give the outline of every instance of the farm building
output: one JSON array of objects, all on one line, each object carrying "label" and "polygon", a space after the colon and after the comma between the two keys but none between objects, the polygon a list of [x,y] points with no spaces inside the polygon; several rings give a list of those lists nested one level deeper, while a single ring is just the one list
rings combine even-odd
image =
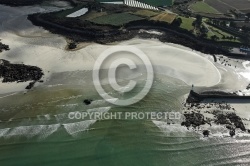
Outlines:
[{"label": "farm building", "polygon": [[[172,6],[174,1],[175,0],[136,0],[139,2],[149,5],[156,7],[161,6]],[[96,0],[99,2],[108,2],[112,3],[113,2],[117,3],[118,2],[123,2],[123,4],[125,0]],[[126,0],[129,1],[130,1],[130,0]],[[134,0],[131,0],[132,1]]]}]

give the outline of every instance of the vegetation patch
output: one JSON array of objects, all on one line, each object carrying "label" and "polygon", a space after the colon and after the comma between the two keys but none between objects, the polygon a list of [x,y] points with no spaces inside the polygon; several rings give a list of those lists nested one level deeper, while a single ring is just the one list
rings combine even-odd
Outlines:
[{"label": "vegetation patch", "polygon": [[91,20],[90,21],[97,24],[106,25],[121,26],[132,21],[135,21],[144,19],[144,18],[134,15],[127,13],[116,13],[118,14],[103,15],[105,16],[98,17]]},{"label": "vegetation patch", "polygon": [[221,30],[217,28],[212,26],[208,26],[210,30],[207,34],[208,39],[212,39],[214,35],[217,36],[219,41],[229,41],[240,42],[235,36]]},{"label": "vegetation patch", "polygon": [[152,17],[157,15],[158,14],[160,13],[158,12],[157,12],[149,10],[139,10],[135,12],[132,14],[138,15],[136,16],[147,17]]},{"label": "vegetation patch", "polygon": [[100,12],[96,11],[92,11],[88,13],[80,17],[79,16],[80,20],[85,21],[83,20],[88,20],[89,21],[98,17],[104,16],[107,15],[107,12]]},{"label": "vegetation patch", "polygon": [[189,31],[193,30],[194,29],[193,25],[192,25],[195,19],[193,18],[188,18],[179,16],[178,18],[181,18],[182,22],[180,26],[180,27]]},{"label": "vegetation patch", "polygon": [[197,2],[193,3],[190,7],[194,12],[205,13],[220,14],[218,10],[217,12],[217,10],[206,3],[202,1]]},{"label": "vegetation patch", "polygon": [[169,13],[164,13],[166,12],[162,13],[156,16],[151,18],[150,20],[158,21],[162,22],[166,22],[170,24],[174,21],[177,16],[175,15],[177,14]]}]

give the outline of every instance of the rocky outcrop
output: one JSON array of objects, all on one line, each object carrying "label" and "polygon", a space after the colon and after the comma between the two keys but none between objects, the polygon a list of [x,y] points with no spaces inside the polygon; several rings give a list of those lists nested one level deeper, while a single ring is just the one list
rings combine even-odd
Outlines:
[{"label": "rocky outcrop", "polygon": [[41,79],[43,75],[43,71],[39,67],[26,65],[22,64],[12,64],[8,61],[4,60],[0,60],[0,78],[3,78],[2,82],[4,83],[11,82],[19,82],[34,81],[25,88],[27,89],[31,89],[35,83],[35,82],[40,80]]},{"label": "rocky outcrop", "polygon": [[206,123],[204,119],[204,116],[202,114],[193,112],[192,113],[188,113],[184,114],[185,118],[185,121],[181,123],[183,124],[180,125],[184,126],[189,127],[191,126],[195,128],[201,125],[204,125]]},{"label": "rocky outcrop", "polygon": [[9,50],[9,46],[4,44],[0,42],[0,52],[5,51],[3,50],[8,51]]},{"label": "rocky outcrop", "polygon": [[[186,111],[184,113],[185,119],[182,123],[182,126],[186,126],[188,128],[193,127],[194,129],[198,128],[198,129],[204,125],[207,126],[219,125],[223,125],[227,129],[230,136],[234,136],[236,132],[236,129],[240,130],[244,132],[249,132],[242,121],[247,119],[243,119],[236,114],[234,108],[229,104],[224,102],[222,103],[185,103],[184,106]],[[209,131],[203,130],[203,134],[204,136],[208,136],[209,135]]]},{"label": "rocky outcrop", "polygon": [[91,104],[93,100],[89,99],[86,99],[82,102],[86,105],[90,105]]}]

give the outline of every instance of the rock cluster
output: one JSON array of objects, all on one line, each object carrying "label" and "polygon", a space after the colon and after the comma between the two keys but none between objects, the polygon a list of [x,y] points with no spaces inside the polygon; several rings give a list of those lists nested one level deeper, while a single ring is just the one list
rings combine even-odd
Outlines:
[{"label": "rock cluster", "polygon": [[4,51],[5,49],[6,51],[9,50],[9,46],[4,44],[0,42],[0,52]]},{"label": "rock cluster", "polygon": [[[211,126],[214,124],[219,125],[223,125],[229,130],[229,134],[230,136],[234,136],[235,134],[235,130],[238,129],[245,132],[247,131],[244,124],[242,120],[239,116],[237,116],[235,112],[231,112],[236,110],[229,104],[225,102],[220,102],[222,103],[184,103],[184,107],[186,107],[182,109],[188,110],[184,112],[185,120],[182,124],[182,125],[187,127],[187,128],[191,127],[195,128],[207,124]],[[213,115],[213,118],[205,118],[203,114],[200,113],[202,109],[204,113]],[[204,137],[209,135],[209,131],[204,130],[203,133]],[[225,112],[228,111],[230,112]]]},{"label": "rock cluster", "polygon": [[19,82],[34,81],[25,88],[27,89],[31,89],[35,83],[35,82],[40,80],[41,79],[43,75],[43,71],[39,67],[26,65],[22,64],[12,64],[8,61],[4,60],[0,60],[0,78],[3,78],[2,82],[4,83],[11,82]]},{"label": "rock cluster", "polygon": [[85,105],[90,105],[91,104],[93,100],[90,99],[86,99],[83,101]]},{"label": "rock cluster", "polygon": [[202,114],[193,112],[189,114],[189,113],[184,114],[186,120],[184,122],[183,121],[181,125],[184,126],[189,127],[191,126],[195,128],[201,125],[204,125],[206,123],[204,119],[204,116]]}]

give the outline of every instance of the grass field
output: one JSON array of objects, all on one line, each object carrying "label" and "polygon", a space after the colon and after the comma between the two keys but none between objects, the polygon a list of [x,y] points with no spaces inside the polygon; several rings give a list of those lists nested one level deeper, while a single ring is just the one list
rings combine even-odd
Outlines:
[{"label": "grass field", "polygon": [[100,17],[108,14],[106,13],[108,12],[102,12],[93,11],[89,12],[89,13],[79,17],[82,21],[87,20],[89,21],[98,17]]},{"label": "grass field", "polygon": [[117,26],[121,26],[132,21],[140,20],[144,19],[144,18],[134,15],[127,13],[117,13],[119,14],[114,14],[106,15],[95,18],[91,20],[90,21],[97,24],[110,25]]},{"label": "grass field", "polygon": [[201,1],[193,3],[190,7],[192,11],[193,10],[195,12],[206,13],[219,14],[219,10],[218,12],[217,10],[206,3],[204,2]]},{"label": "grass field", "polygon": [[159,12],[148,10],[139,10],[135,12],[132,14],[143,17],[147,17],[148,19],[148,17],[157,16],[155,15],[159,14]]},{"label": "grass field", "polygon": [[193,28],[192,24],[195,19],[193,18],[187,18],[179,16],[179,18],[183,19],[182,20],[182,23],[180,27],[189,31],[192,30],[193,30],[194,26]]},{"label": "grass field", "polygon": [[156,16],[151,18],[150,20],[158,21],[162,22],[166,22],[170,24],[172,23],[177,16],[175,14],[169,13],[164,13],[166,12],[162,13]]},{"label": "grass field", "polygon": [[208,26],[210,30],[207,34],[208,35],[208,39],[211,39],[212,36],[215,35],[218,37],[219,37],[219,41],[229,41],[240,42],[240,41],[236,39],[237,40],[230,40],[225,38],[224,40],[223,37],[223,36],[228,37],[234,36],[233,37],[235,36],[233,35],[232,35],[217,28],[212,26]]},{"label": "grass field", "polygon": [[250,1],[248,0],[205,0],[205,2],[217,10],[222,13],[226,13],[230,10],[232,9],[236,9],[242,11],[250,11]]}]

